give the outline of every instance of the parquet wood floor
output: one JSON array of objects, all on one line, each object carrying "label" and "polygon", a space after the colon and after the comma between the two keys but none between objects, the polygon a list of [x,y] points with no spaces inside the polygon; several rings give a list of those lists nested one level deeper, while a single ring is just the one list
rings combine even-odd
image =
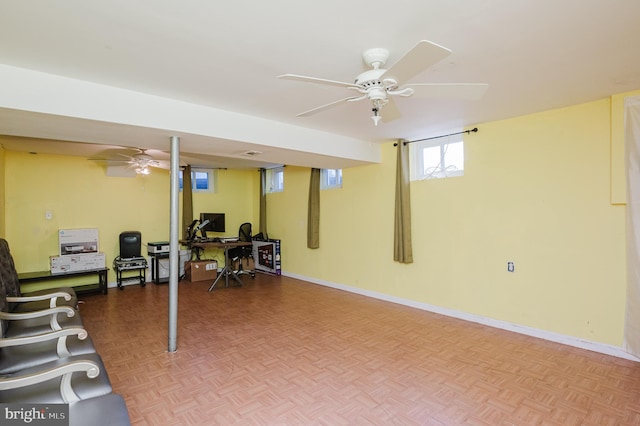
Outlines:
[{"label": "parquet wood floor", "polygon": [[640,364],[414,309],[287,278],[258,274],[255,280],[245,276],[245,287],[219,288],[208,294],[209,282],[179,284],[178,352],[168,354],[168,285],[128,286],[123,292],[111,288],[108,295],[86,296],[81,307],[83,321],[106,365],[115,391],[125,396],[133,425],[563,425],[640,425]]}]

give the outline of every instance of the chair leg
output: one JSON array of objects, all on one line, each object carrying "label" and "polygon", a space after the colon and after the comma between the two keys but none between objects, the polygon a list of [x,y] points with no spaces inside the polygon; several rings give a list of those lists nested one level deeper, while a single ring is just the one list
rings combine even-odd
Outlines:
[{"label": "chair leg", "polygon": [[238,270],[236,271],[236,275],[249,275],[253,278],[255,278],[255,273],[251,271],[247,270],[244,270],[243,266],[242,257],[238,257],[234,259],[234,261],[238,261]]}]

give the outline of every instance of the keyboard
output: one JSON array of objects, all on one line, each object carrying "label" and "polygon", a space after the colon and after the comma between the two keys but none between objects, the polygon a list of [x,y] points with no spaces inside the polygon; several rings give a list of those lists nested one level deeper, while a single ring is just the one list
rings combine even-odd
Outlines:
[{"label": "keyboard", "polygon": [[205,238],[197,239],[192,242],[196,243],[215,243],[220,242],[220,239],[216,237],[214,238]]},{"label": "keyboard", "polygon": [[228,237],[224,238],[220,238],[220,242],[224,243],[235,242],[239,241],[239,238],[237,237]]}]

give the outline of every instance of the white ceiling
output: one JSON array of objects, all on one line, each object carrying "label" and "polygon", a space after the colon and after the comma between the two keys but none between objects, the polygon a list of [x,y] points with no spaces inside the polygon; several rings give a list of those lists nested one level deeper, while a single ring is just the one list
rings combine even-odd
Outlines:
[{"label": "white ceiling", "polygon": [[[398,0],[389,3],[378,0],[321,1],[287,0],[222,2],[207,0],[113,0],[102,2],[79,0],[0,0],[0,65],[0,126],[1,144],[10,150],[69,153],[88,156],[119,146],[136,147],[169,151],[168,134],[180,135],[183,162],[220,167],[241,167],[282,163],[318,167],[344,167],[375,161],[379,143],[400,138],[416,139],[459,130],[470,125],[581,103],[640,88],[640,57],[637,45],[640,38],[640,2],[636,0]],[[344,89],[277,79],[278,74],[293,73],[349,82],[366,69],[360,54],[371,46],[390,50],[389,64],[394,62],[421,40],[428,40],[453,50],[450,56],[414,78],[410,82],[489,83],[489,90],[480,101],[422,100],[405,97],[397,101],[402,118],[374,127],[367,101],[345,104],[309,117],[295,117],[299,112],[352,95]],[[149,119],[138,105],[150,105],[153,99],[171,100],[171,111],[200,107],[202,122],[174,122],[159,114]],[[133,103],[132,91],[148,97],[144,102]],[[50,140],[67,140],[86,144],[60,145]],[[70,108],[70,102],[82,100],[84,109]],[[252,150],[263,152],[251,158],[243,153]],[[31,71],[59,76],[51,79]],[[94,143],[110,145],[89,150]]]}]

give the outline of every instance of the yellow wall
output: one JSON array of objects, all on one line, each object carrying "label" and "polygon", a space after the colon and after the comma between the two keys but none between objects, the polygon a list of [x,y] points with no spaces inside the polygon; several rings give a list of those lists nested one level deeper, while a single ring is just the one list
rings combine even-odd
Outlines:
[{"label": "yellow wall", "polygon": [[[612,193],[617,190],[612,169],[616,98],[521,117],[478,125],[480,131],[465,138],[466,164],[464,177],[416,182],[411,185],[412,201],[414,264],[406,265],[393,262],[393,211],[396,150],[390,142],[382,147],[382,163],[343,170],[344,188],[321,192],[320,249],[306,248],[306,232],[309,168],[285,167],[285,192],[268,194],[269,237],[282,239],[282,269],[287,273],[374,292],[621,347],[625,304],[625,206],[616,204]],[[133,179],[105,177],[104,168],[90,161],[68,157],[6,152],[5,156],[5,232],[20,271],[47,269],[49,256],[57,252],[57,229],[64,228],[97,227],[109,265],[118,250],[118,235],[122,230],[140,229],[144,242],[168,239],[169,173],[155,170],[152,175]],[[254,171],[220,170],[217,195],[194,194],[194,211],[227,212],[227,233],[232,235],[242,221],[258,222],[258,173]],[[516,273],[507,273],[506,261],[515,261]],[[53,211],[53,220],[45,220],[45,210]]]},{"label": "yellow wall", "polygon": [[[49,269],[49,256],[57,254],[58,230],[72,228],[99,228],[100,250],[105,252],[108,268],[119,253],[119,235],[122,231],[137,230],[141,232],[143,243],[169,240],[170,191],[169,171],[154,168],[151,175],[132,178],[108,177],[104,166],[83,158],[5,151],[6,176],[4,186],[6,194],[6,238],[10,245],[18,271],[23,272]],[[223,212],[227,214],[227,233],[234,236],[240,223],[246,221],[257,223],[257,218],[253,214],[257,195],[253,195],[257,179],[257,171],[224,171],[218,172],[218,194],[194,193],[194,213],[197,217],[201,211]],[[45,219],[45,211],[52,211],[52,220]],[[115,273],[109,271],[109,282],[115,281]],[[142,254],[147,254],[144,245]]]},{"label": "yellow wall", "polygon": [[[480,131],[465,138],[466,161],[464,177],[415,182],[411,184],[414,264],[406,265],[393,262],[393,217],[395,149],[391,143],[383,147],[382,164],[343,170],[343,189],[321,192],[320,250],[306,249],[306,209],[309,169],[285,167],[285,192],[268,196],[270,237],[282,239],[282,267],[286,272],[319,280],[358,288],[598,342],[620,346],[622,342],[625,296],[625,208],[610,203],[610,100],[600,101],[513,119],[479,125]],[[515,261],[516,273],[507,273],[507,261]]]},{"label": "yellow wall", "polygon": [[[259,186],[259,174],[256,168],[251,170],[216,170],[218,183],[216,195],[197,192],[193,192],[193,205],[194,219],[198,219],[201,212],[218,213],[225,213],[225,234],[214,234],[214,236],[237,236],[239,226],[245,222],[250,222],[256,230],[259,222],[259,204],[258,200]],[[216,259],[220,265],[224,265],[224,253],[220,250],[206,250],[201,258]]]},{"label": "yellow wall", "polygon": [[5,234],[5,152],[4,148],[0,145],[0,237],[3,237]]}]

